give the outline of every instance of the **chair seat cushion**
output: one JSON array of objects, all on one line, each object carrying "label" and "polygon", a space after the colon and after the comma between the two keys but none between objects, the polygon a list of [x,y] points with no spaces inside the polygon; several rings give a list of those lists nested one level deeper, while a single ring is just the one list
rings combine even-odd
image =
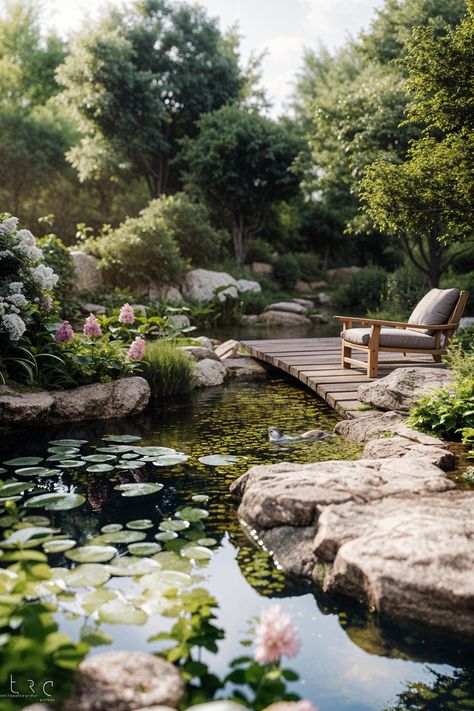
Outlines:
[{"label": "chair seat cushion", "polygon": [[[399,329],[387,327],[381,329],[379,345],[383,347],[403,348],[430,349],[435,349],[435,340],[433,336],[417,331],[409,329]],[[341,334],[345,340],[356,345],[368,345],[371,328],[352,328],[343,331]]]}]

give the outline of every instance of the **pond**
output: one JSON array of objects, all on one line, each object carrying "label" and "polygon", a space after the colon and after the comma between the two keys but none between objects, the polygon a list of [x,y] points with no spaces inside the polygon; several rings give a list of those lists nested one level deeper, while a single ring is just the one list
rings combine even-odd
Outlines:
[{"label": "pond", "polygon": [[[473,657],[463,645],[424,630],[384,622],[347,599],[328,597],[317,587],[279,571],[265,552],[256,548],[246,536],[236,516],[235,504],[228,492],[230,482],[254,464],[358,458],[360,447],[338,438],[281,450],[268,443],[265,432],[271,424],[291,433],[317,427],[331,431],[338,417],[312,393],[273,376],[265,382],[212,388],[170,402],[153,412],[127,421],[78,424],[0,442],[0,463],[32,456],[22,462],[3,465],[12,478],[34,484],[35,489],[17,494],[20,502],[54,492],[63,496],[52,500],[31,501],[27,509],[28,526],[55,526],[70,544],[44,540],[43,550],[49,551],[49,562],[53,566],[59,610],[55,613],[60,629],[73,638],[102,643],[91,648],[91,654],[113,648],[156,652],[168,646],[165,641],[149,639],[173,626],[173,602],[158,595],[171,581],[176,588],[198,585],[217,599],[216,625],[226,634],[218,643],[218,655],[206,651],[200,659],[215,673],[225,677],[230,660],[247,652],[240,643],[248,637],[249,620],[276,601],[294,618],[302,643],[302,652],[287,665],[301,676],[288,687],[317,705],[321,711],[381,711],[385,709],[466,709],[474,707]],[[87,615],[89,605],[100,608],[99,621]],[[71,497],[84,496],[83,504],[66,510],[53,510],[80,502]],[[81,548],[85,542],[99,547],[93,550]],[[6,528],[9,521],[2,516],[0,523]]]}]

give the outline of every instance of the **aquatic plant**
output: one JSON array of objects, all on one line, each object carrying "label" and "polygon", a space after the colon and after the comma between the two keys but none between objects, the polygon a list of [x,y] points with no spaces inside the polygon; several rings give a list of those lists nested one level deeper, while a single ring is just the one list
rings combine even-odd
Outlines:
[{"label": "aquatic plant", "polygon": [[282,656],[286,656],[291,658],[297,655],[300,649],[300,644],[297,634],[297,630],[291,622],[289,615],[285,614],[279,605],[273,605],[262,613],[258,624],[255,631],[256,635],[255,644],[254,659],[258,662],[264,664],[275,662],[279,662]]},{"label": "aquatic plant", "polygon": [[144,356],[140,363],[141,373],[149,383],[153,398],[160,399],[174,395],[189,392],[193,386],[194,363],[188,354],[169,344],[165,341],[152,341],[146,343]]}]

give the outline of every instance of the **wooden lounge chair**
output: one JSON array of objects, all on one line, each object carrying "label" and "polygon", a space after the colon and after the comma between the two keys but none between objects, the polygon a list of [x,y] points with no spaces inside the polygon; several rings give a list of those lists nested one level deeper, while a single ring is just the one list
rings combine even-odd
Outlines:
[{"label": "wooden lounge chair", "polygon": [[[375,378],[378,374],[379,352],[403,353],[405,357],[407,353],[426,354],[432,355],[434,362],[441,362],[441,358],[445,353],[450,340],[459,323],[469,298],[469,292],[456,289],[431,289],[417,305],[406,323],[373,319],[368,317],[360,318],[341,316],[333,316],[337,320],[343,322],[342,341],[342,367],[348,369],[353,365],[366,368],[368,377]],[[368,362],[352,358],[352,349],[368,352]],[[411,363],[419,363],[419,360],[384,360],[382,364]],[[352,328],[353,324],[367,325],[367,328]]]}]

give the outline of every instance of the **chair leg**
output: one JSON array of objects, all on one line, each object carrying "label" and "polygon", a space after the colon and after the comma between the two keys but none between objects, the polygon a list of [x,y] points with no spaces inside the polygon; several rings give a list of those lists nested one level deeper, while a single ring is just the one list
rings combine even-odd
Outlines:
[{"label": "chair leg", "polygon": [[343,343],[342,347],[341,362],[342,368],[346,369],[350,369],[351,367],[351,363],[347,362],[346,363],[346,358],[350,358],[352,353],[352,349],[350,347],[346,346]]},{"label": "chair leg", "polygon": [[371,349],[368,353],[367,376],[370,378],[376,378],[378,375],[378,351]]},{"label": "chair leg", "polygon": [[434,362],[439,363],[443,362],[442,361],[442,356],[439,354],[432,354],[432,355]]}]

